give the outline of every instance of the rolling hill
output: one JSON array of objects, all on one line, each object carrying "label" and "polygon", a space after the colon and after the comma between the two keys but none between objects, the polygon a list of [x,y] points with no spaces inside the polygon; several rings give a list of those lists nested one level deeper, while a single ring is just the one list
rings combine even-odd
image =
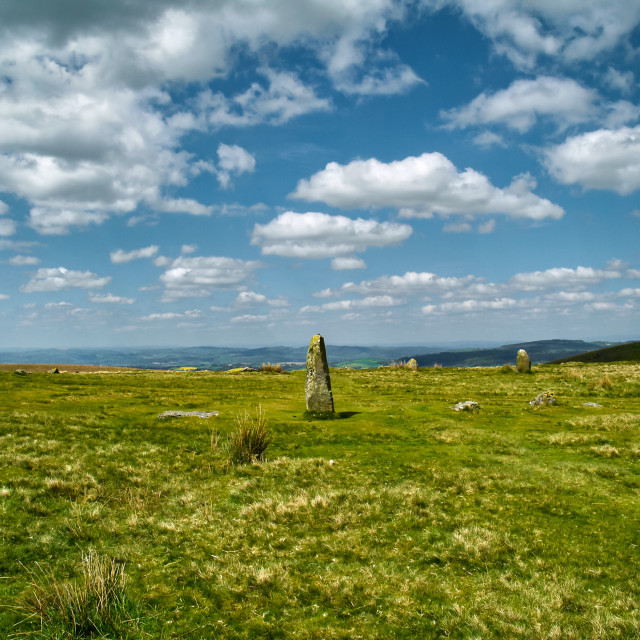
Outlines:
[{"label": "rolling hill", "polygon": [[446,367],[474,367],[499,366],[506,363],[515,364],[517,351],[522,348],[527,351],[533,363],[543,363],[575,355],[596,349],[600,349],[609,343],[586,342],[579,340],[569,340],[555,339],[526,342],[504,345],[498,348],[443,352],[418,355],[414,356],[419,366],[432,366],[436,364]]},{"label": "rolling hill", "polygon": [[613,362],[640,362],[640,341],[636,341],[590,351],[572,356],[566,357],[553,361],[553,364],[568,362],[598,363]]}]

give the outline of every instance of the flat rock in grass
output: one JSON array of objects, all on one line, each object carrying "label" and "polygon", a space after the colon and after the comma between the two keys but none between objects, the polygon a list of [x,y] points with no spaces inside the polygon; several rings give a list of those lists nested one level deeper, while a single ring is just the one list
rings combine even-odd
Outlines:
[{"label": "flat rock in grass", "polygon": [[460,402],[450,407],[456,411],[475,411],[480,410],[480,406],[478,402],[469,400],[464,402]]},{"label": "flat rock in grass", "polygon": [[169,417],[188,417],[209,418],[214,417],[219,415],[219,412],[215,411],[213,412],[191,411],[192,412],[184,411],[165,411],[157,416],[161,419]]},{"label": "flat rock in grass", "polygon": [[544,392],[540,394],[535,398],[528,403],[532,406],[547,406],[556,405],[557,401],[554,394],[551,392]]},{"label": "flat rock in grass", "polygon": [[323,335],[317,334],[312,337],[307,355],[306,369],[305,395],[307,411],[315,413],[333,413],[335,408],[332,394],[329,369]]},{"label": "flat rock in grass", "polygon": [[16,369],[14,373],[15,375],[26,376],[31,374],[31,372],[26,371],[22,369]]},{"label": "flat rock in grass", "polygon": [[583,403],[583,407],[597,408],[601,408],[604,406],[603,405],[593,402],[585,402],[587,403]]}]

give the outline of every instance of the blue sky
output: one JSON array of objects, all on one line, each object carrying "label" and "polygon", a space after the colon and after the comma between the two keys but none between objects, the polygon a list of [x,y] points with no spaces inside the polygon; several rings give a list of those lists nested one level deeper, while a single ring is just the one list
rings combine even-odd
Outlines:
[{"label": "blue sky", "polygon": [[509,342],[557,337],[614,340],[637,339],[640,318],[640,4],[635,0],[530,0],[269,0],[56,2],[4,0],[0,14],[0,347],[37,347],[184,345],[302,345],[317,331],[331,344],[424,344]]}]

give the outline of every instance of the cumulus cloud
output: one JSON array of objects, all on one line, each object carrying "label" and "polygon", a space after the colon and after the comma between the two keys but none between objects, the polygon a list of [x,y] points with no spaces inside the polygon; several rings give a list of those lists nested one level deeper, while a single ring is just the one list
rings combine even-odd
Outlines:
[{"label": "cumulus cloud", "polygon": [[181,256],[173,261],[171,265],[159,278],[165,287],[163,300],[168,301],[191,297],[208,297],[213,290],[238,289],[243,287],[253,272],[260,264],[256,261],[246,261],[225,257],[189,257]]},{"label": "cumulus cloud", "polygon": [[466,106],[441,112],[441,117],[447,121],[447,128],[466,128],[472,126],[495,124],[501,124],[522,133],[528,131],[539,118],[550,118],[563,128],[573,124],[585,122],[595,117],[598,112],[596,105],[599,97],[597,92],[583,87],[573,79],[542,76],[532,80],[516,80],[508,88],[492,94],[483,92]]},{"label": "cumulus cloud", "polygon": [[100,277],[89,271],[77,271],[69,270],[63,267],[56,268],[42,268],[38,269],[29,282],[21,287],[20,290],[25,293],[62,291],[70,288],[93,289],[99,289],[105,286],[111,281],[112,277]]},{"label": "cumulus cloud", "polygon": [[491,131],[484,131],[473,138],[473,143],[478,146],[488,149],[495,146],[502,147],[506,147],[507,145],[503,137],[502,136]]},{"label": "cumulus cloud", "polygon": [[[264,124],[280,125],[304,114],[332,109],[331,100],[321,95],[311,81],[290,69],[258,66],[258,76],[232,95],[207,88],[195,99],[178,107],[177,99],[185,83],[196,82],[204,85],[229,75],[238,51],[264,63],[276,47],[296,47],[315,57],[314,83],[322,65],[335,86],[350,94],[386,94],[402,92],[421,81],[411,69],[371,44],[384,34],[390,21],[403,19],[405,7],[393,0],[377,0],[371,3],[253,2],[180,3],[172,0],[152,3],[141,0],[111,2],[108,7],[86,2],[80,9],[67,3],[58,4],[55,11],[40,6],[36,15],[12,0],[0,5],[0,190],[26,199],[32,207],[28,223],[40,234],[59,234],[102,222],[115,213],[131,213],[141,205],[158,212],[210,215],[215,208],[187,198],[172,198],[171,191],[187,186],[191,178],[214,164],[183,150],[183,139],[190,131]],[[221,146],[215,174],[224,188],[235,174],[252,170],[251,155],[237,147]],[[3,220],[1,231],[7,236],[15,227]]]},{"label": "cumulus cloud", "polygon": [[40,261],[36,256],[30,256],[18,255],[9,259],[9,264],[16,266],[30,266],[38,264]]},{"label": "cumulus cloud", "polygon": [[268,316],[264,315],[260,315],[244,314],[245,315],[235,316],[231,318],[231,322],[244,323],[262,323],[268,320]]},{"label": "cumulus cloud", "polygon": [[446,302],[436,305],[431,304],[422,307],[422,312],[427,315],[432,315],[454,313],[459,313],[482,312],[492,310],[503,310],[517,306],[517,300],[510,298],[501,298],[493,300],[481,300],[471,299],[462,301]]},{"label": "cumulus cloud", "polygon": [[501,189],[492,185],[486,176],[470,168],[460,171],[442,154],[436,152],[389,163],[380,162],[376,159],[357,160],[343,166],[335,162],[327,164],[325,169],[300,182],[291,196],[309,201],[321,201],[333,206],[344,208],[356,208],[397,207],[405,217],[430,217],[436,213],[442,215],[463,214],[467,215],[490,214],[504,214],[511,217],[538,220],[547,218],[558,219],[564,215],[563,208],[531,192],[537,185],[530,175],[517,176],[508,187]]},{"label": "cumulus cloud", "polygon": [[544,154],[544,162],[551,175],[559,182],[565,184],[579,184],[586,189],[606,189],[615,191],[622,195],[627,195],[640,188],[640,125],[632,128],[624,127],[617,129],[602,129],[571,137],[560,144],[547,149]]},{"label": "cumulus cloud", "polygon": [[136,259],[146,258],[150,259],[157,255],[159,248],[157,245],[150,245],[150,246],[143,248],[126,252],[125,250],[119,249],[110,253],[110,259],[113,264],[120,264],[127,263]]},{"label": "cumulus cloud", "polygon": [[411,68],[403,64],[397,64],[392,67],[377,69],[373,72],[365,74],[360,78],[356,78],[353,73],[347,72],[336,74],[337,88],[345,94],[372,95],[393,95],[407,92],[418,84],[426,84]]},{"label": "cumulus cloud", "polygon": [[219,158],[217,176],[222,188],[228,188],[232,176],[237,176],[247,172],[253,172],[255,168],[255,157],[241,147],[236,145],[228,145],[221,143],[218,147],[217,153]]},{"label": "cumulus cloud", "polygon": [[183,312],[176,312],[156,313],[141,317],[140,319],[146,321],[164,320],[187,319],[196,319],[202,317],[202,311],[197,309],[193,310],[187,310]]},{"label": "cumulus cloud", "polygon": [[357,257],[335,257],[331,262],[331,268],[334,270],[347,270],[362,269],[367,267],[366,263],[361,258]]},{"label": "cumulus cloud", "polygon": [[11,219],[4,218],[0,218],[0,236],[10,236],[15,234],[17,229],[17,225],[15,221]]},{"label": "cumulus cloud", "polygon": [[336,289],[326,289],[313,295],[317,297],[335,297],[357,293],[368,297],[387,296],[397,297],[426,296],[433,294],[442,294],[463,289],[475,283],[481,282],[482,278],[470,275],[461,278],[457,277],[443,277],[433,273],[425,272],[408,272],[403,275],[382,276],[372,280],[364,280],[359,283],[348,282]]},{"label": "cumulus cloud", "polygon": [[578,266],[574,269],[563,267],[525,273],[519,273],[511,277],[508,281],[508,285],[518,290],[525,291],[533,291],[556,287],[574,287],[579,288],[599,283],[606,279],[616,279],[622,276],[619,269],[595,269],[591,267]]},{"label": "cumulus cloud", "polygon": [[267,296],[251,291],[241,291],[238,295],[234,303],[238,306],[250,306],[258,304],[265,304],[267,301]]},{"label": "cumulus cloud", "polygon": [[529,69],[534,67],[540,56],[553,56],[557,60],[569,62],[593,60],[601,53],[624,43],[640,21],[640,5],[633,0],[613,0],[604,7],[599,0],[571,0],[560,2],[550,2],[546,0],[532,0],[525,3],[518,0],[496,0],[489,2],[478,0],[445,0],[444,4],[459,8],[480,31],[490,38],[497,52],[506,56],[518,67]]},{"label": "cumulus cloud", "polygon": [[213,93],[209,88],[202,92],[197,99],[197,118],[190,124],[196,128],[200,119],[204,119],[205,125],[215,128],[251,126],[264,123],[274,125],[281,125],[296,117],[319,111],[327,111],[333,108],[330,99],[318,97],[315,90],[301,81],[295,73],[262,68],[261,72],[269,82],[267,89],[255,81],[245,92],[230,97],[220,92]]},{"label": "cumulus cloud", "polygon": [[410,236],[413,230],[409,225],[389,222],[380,222],[370,219],[353,219],[343,216],[334,216],[317,212],[297,213],[289,211],[284,213],[265,225],[255,224],[251,243],[260,246],[264,255],[277,255],[287,257],[319,259],[324,258],[347,257],[351,254],[364,251],[369,247],[378,247],[398,244]]},{"label": "cumulus cloud", "polygon": [[10,299],[10,296],[9,296],[5,294],[0,294],[0,301],[2,301]]},{"label": "cumulus cloud", "polygon": [[334,302],[325,303],[320,307],[324,310],[346,310],[364,308],[371,308],[392,307],[404,304],[405,301],[394,297],[390,295],[380,295],[376,296],[370,296],[360,299],[339,300]]},{"label": "cumulus cloud", "polygon": [[118,296],[111,294],[89,294],[89,300],[94,303],[105,304],[133,304],[135,301],[135,299]]},{"label": "cumulus cloud", "polygon": [[280,296],[271,299],[263,294],[250,291],[241,291],[233,303],[233,307],[243,308],[257,306],[268,306],[274,308],[282,308],[287,307],[289,303],[286,297]]},{"label": "cumulus cloud", "polygon": [[604,77],[604,82],[611,88],[625,94],[630,93],[635,81],[634,73],[631,71],[622,72],[610,66],[607,71]]}]

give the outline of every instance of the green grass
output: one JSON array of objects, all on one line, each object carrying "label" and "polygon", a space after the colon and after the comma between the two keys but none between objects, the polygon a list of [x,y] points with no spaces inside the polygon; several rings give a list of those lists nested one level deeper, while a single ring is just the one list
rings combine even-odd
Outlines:
[{"label": "green grass", "polygon": [[[0,637],[61,637],[45,619],[27,616],[24,607],[40,574],[48,576],[42,588],[68,584],[84,590],[83,557],[101,557],[122,568],[127,581],[120,598],[135,604],[135,619],[121,615],[115,629],[94,637],[190,639],[226,638],[631,638],[640,636],[640,585],[637,579],[640,548],[640,366],[631,364],[536,366],[530,376],[500,369],[331,370],[337,420],[314,420],[305,415],[303,370],[286,375],[148,372],[0,375]],[[229,467],[222,444],[237,427],[237,416],[255,415],[261,406],[272,438],[265,462]],[[221,412],[217,418],[157,419],[159,412],[177,409]],[[533,408],[527,403],[545,390],[555,393],[558,406]],[[450,406],[469,399],[481,403],[480,412],[454,412]],[[73,637],[90,637],[91,627],[85,627]],[[602,408],[583,407],[584,402],[597,402]]]}]

